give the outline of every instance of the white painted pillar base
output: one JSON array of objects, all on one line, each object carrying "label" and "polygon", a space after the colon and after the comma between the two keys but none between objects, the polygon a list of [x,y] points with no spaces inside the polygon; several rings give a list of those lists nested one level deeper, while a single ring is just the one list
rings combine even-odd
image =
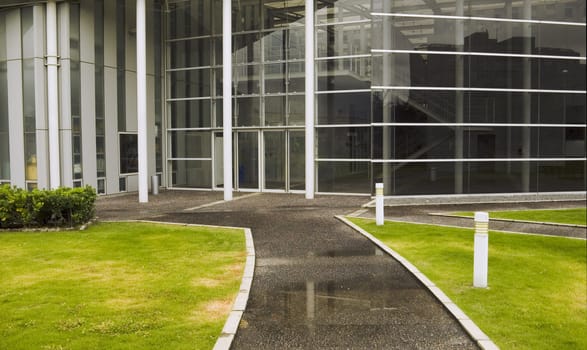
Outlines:
[{"label": "white painted pillar base", "polygon": [[479,288],[487,288],[488,264],[488,213],[484,212],[475,212],[475,229],[476,231],[474,241],[474,277],[473,286]]},{"label": "white painted pillar base", "polygon": [[147,107],[146,56],[146,9],[145,0],[136,0],[136,48],[137,70],[137,99],[138,145],[138,171],[139,203],[148,203],[148,156],[147,133]]},{"label": "white painted pillar base", "polygon": [[376,183],[376,225],[379,226],[384,225],[384,184],[382,183]]}]

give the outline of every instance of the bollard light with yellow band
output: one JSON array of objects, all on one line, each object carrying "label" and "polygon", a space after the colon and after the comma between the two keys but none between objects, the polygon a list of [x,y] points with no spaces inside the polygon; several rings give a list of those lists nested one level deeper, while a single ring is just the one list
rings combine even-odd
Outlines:
[{"label": "bollard light with yellow band", "polygon": [[375,187],[376,191],[376,225],[380,226],[384,224],[384,184],[382,183],[376,183]]},{"label": "bollard light with yellow band", "polygon": [[489,216],[487,212],[475,212],[475,227],[474,250],[474,279],[473,283],[474,287],[485,288],[487,287],[488,266],[488,230]]}]

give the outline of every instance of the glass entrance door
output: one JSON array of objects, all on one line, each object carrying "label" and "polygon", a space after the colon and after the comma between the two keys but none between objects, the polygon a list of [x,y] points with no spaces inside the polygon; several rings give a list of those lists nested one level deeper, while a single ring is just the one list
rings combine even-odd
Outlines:
[{"label": "glass entrance door", "polygon": [[[303,130],[260,130],[250,131],[236,131],[235,136],[236,163],[235,174],[235,187],[242,190],[281,191],[303,191],[305,187],[305,134]],[[221,137],[218,137],[217,150],[221,149]],[[219,188],[222,179],[218,178],[216,183]],[[215,162],[219,168],[221,163]]]},{"label": "glass entrance door", "polygon": [[289,191],[305,191],[305,132],[300,130],[293,130],[288,132],[289,135],[288,140],[289,181]]},{"label": "glass entrance door", "polygon": [[286,131],[264,131],[264,189],[271,190],[286,190],[286,136],[285,138]]},{"label": "glass entrance door", "polygon": [[237,163],[236,172],[238,189],[259,189],[259,144],[258,131],[239,131],[237,134]]}]

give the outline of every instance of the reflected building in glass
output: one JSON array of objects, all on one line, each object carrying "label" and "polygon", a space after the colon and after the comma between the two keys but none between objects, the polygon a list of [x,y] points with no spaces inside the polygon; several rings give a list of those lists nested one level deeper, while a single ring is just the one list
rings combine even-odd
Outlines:
[{"label": "reflected building in glass", "polygon": [[[245,1],[209,0],[174,1],[146,0],[147,130],[148,176],[158,175],[160,185],[172,189],[223,190],[227,170],[235,191],[372,194],[375,183],[384,182],[386,195],[415,195],[586,191],[586,71],[586,37],[585,0],[249,0]],[[135,0],[55,1],[57,27],[48,27],[48,1],[0,1],[0,182],[29,188],[50,186],[51,167],[58,166],[61,186],[92,185],[105,194],[139,189],[137,101],[137,33]],[[50,87],[46,37],[55,30],[58,46],[58,139],[50,137],[51,116],[47,106]],[[223,33],[223,6],[231,3],[231,34]],[[48,150],[51,142],[59,142],[58,165]],[[225,59],[231,64],[232,77],[223,77]],[[226,119],[223,104],[228,98],[232,110]],[[231,43],[230,58],[222,51],[227,39]],[[231,96],[225,96],[225,84],[230,84]],[[231,149],[225,149],[228,127]]]}]

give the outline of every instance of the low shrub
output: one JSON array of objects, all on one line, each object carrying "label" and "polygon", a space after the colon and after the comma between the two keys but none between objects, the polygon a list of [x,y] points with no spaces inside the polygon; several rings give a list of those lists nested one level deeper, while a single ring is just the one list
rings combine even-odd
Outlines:
[{"label": "low shrub", "polygon": [[0,228],[62,227],[82,225],[94,217],[96,193],[92,187],[88,186],[81,188],[61,188],[54,190],[36,190],[29,191],[7,185],[0,186]]}]

